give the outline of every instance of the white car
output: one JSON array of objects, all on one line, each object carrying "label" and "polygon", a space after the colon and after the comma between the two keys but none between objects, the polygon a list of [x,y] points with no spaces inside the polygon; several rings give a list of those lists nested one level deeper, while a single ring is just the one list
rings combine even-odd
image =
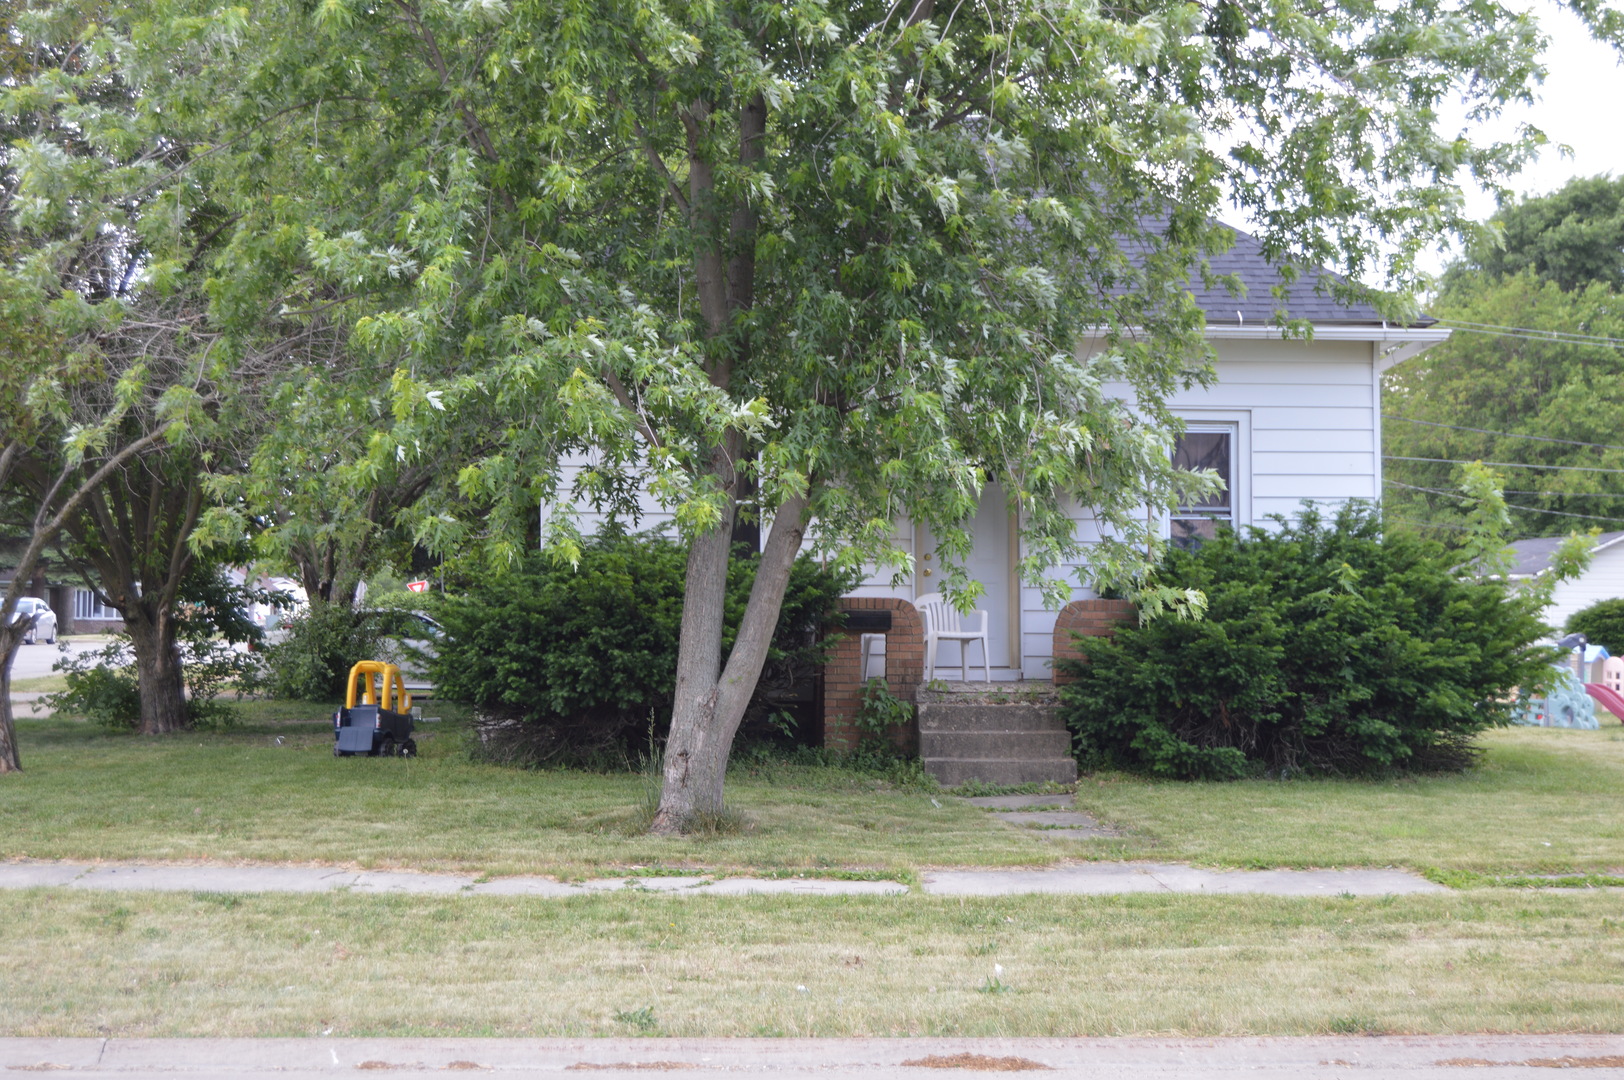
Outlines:
[{"label": "white car", "polygon": [[428,675],[427,668],[436,655],[438,642],[444,632],[439,623],[423,613],[405,609],[371,609],[365,617],[381,630],[380,655],[375,658],[400,667],[405,689],[415,696],[428,697],[433,695],[434,684]]},{"label": "white car", "polygon": [[17,605],[11,620],[13,624],[27,620],[31,621],[23,640],[25,644],[34,644],[43,634],[46,644],[55,644],[58,634],[58,619],[55,613],[44,600],[32,597],[23,597],[18,600]]}]

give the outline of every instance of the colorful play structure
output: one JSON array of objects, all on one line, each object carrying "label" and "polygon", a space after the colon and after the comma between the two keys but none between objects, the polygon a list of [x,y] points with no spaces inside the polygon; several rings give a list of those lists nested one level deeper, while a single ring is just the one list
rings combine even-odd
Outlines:
[{"label": "colorful play structure", "polygon": [[1548,694],[1529,696],[1520,704],[1513,722],[1521,725],[1574,728],[1592,730],[1599,728],[1596,705],[1624,721],[1624,658],[1612,657],[1604,647],[1586,644],[1582,639],[1574,643],[1571,658],[1555,665],[1558,675]]}]

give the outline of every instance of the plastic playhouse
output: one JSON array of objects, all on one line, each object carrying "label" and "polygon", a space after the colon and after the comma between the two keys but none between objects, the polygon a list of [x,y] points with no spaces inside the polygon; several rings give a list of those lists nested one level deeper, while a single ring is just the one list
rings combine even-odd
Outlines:
[{"label": "plastic playhouse", "polygon": [[1600,725],[1595,706],[1600,706],[1616,717],[1624,720],[1624,658],[1611,657],[1605,647],[1590,644],[1582,634],[1573,634],[1560,640],[1559,647],[1571,650],[1568,658],[1554,665],[1558,672],[1548,693],[1528,697],[1520,705],[1513,719],[1513,723],[1534,726],[1596,729]]},{"label": "plastic playhouse", "polygon": [[345,706],[334,714],[334,756],[416,756],[417,747],[413,737],[412,703],[397,665],[376,661],[362,661],[354,664],[349,673]]}]

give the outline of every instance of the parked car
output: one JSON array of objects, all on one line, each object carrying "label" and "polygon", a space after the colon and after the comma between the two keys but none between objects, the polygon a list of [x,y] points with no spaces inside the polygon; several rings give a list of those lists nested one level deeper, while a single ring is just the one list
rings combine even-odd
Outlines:
[{"label": "parked car", "polygon": [[58,634],[58,619],[55,613],[44,600],[33,597],[22,597],[18,601],[11,620],[13,624],[27,620],[32,621],[23,638],[24,644],[34,644],[43,634],[46,644],[55,644]]},{"label": "parked car", "polygon": [[438,622],[423,613],[406,609],[369,609],[363,616],[378,626],[383,639],[379,657],[371,658],[397,665],[402,675],[407,691],[416,696],[432,696],[434,685],[428,674],[428,666],[437,654],[437,644],[444,635],[444,630]]},{"label": "parked car", "polygon": [[[445,635],[442,626],[431,617],[416,611],[394,608],[370,608],[360,612],[360,618],[376,629],[381,639],[378,655],[354,658],[350,661],[375,660],[396,665],[404,678],[407,691],[416,696],[432,696],[434,685],[428,674],[428,665],[437,653],[437,642]],[[290,634],[288,617],[278,611],[266,620],[261,647],[274,646],[286,640]]]}]

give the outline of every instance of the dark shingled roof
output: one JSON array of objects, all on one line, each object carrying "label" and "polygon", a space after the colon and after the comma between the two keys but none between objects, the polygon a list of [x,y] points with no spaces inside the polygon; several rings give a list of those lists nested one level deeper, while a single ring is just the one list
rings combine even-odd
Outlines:
[{"label": "dark shingled roof", "polygon": [[[1208,289],[1193,281],[1190,291],[1205,313],[1209,326],[1268,325],[1283,311],[1286,318],[1306,320],[1319,325],[1384,326],[1385,320],[1372,306],[1362,303],[1346,304],[1334,298],[1330,289],[1343,279],[1327,271],[1315,268],[1302,269],[1283,297],[1275,296],[1273,290],[1284,283],[1279,270],[1267,260],[1261,242],[1245,232],[1234,230],[1236,240],[1230,250],[1209,260],[1214,275],[1234,275],[1245,287],[1244,295],[1234,295],[1220,283]],[[1437,321],[1424,316],[1411,325],[1426,328]]]},{"label": "dark shingled roof", "polygon": [[[1548,569],[1553,556],[1566,537],[1546,537],[1517,541],[1510,544],[1515,554],[1515,561],[1510,572],[1511,577],[1533,577]],[[1604,533],[1597,537],[1592,553],[1599,552],[1624,538],[1624,531]]]}]

